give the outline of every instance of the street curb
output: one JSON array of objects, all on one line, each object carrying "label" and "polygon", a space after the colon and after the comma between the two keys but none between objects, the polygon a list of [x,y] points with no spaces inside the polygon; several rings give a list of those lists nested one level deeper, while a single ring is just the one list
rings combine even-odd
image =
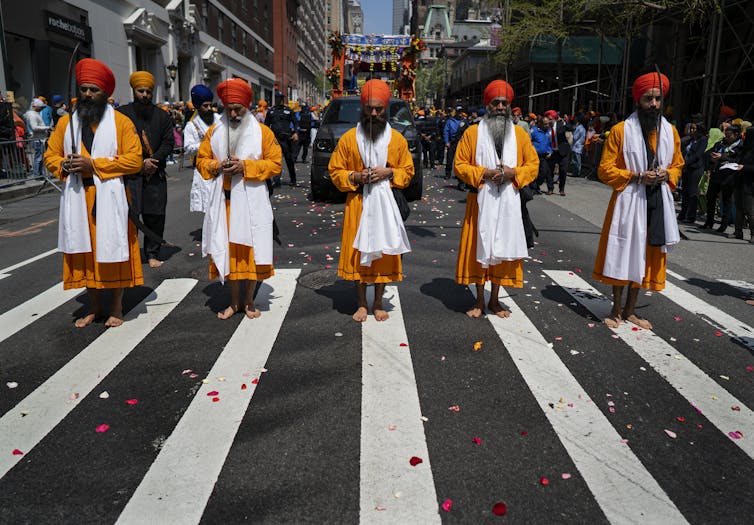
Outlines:
[{"label": "street curb", "polygon": [[0,188],[0,202],[9,202],[40,193],[48,193],[52,191],[57,191],[52,185],[48,184],[44,187],[45,183],[43,180],[34,180],[32,181],[28,181],[4,188]]}]

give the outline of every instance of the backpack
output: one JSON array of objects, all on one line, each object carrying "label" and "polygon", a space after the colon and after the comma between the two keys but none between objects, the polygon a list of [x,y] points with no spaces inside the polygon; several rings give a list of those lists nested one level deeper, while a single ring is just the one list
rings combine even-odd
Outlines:
[{"label": "backpack", "polygon": [[302,112],[300,116],[299,124],[300,130],[307,131],[311,129],[311,123],[312,121],[310,112]]}]

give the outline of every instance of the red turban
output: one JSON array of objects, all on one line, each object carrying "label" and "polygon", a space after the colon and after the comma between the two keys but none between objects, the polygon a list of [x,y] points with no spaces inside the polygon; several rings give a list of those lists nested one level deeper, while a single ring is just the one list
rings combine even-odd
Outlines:
[{"label": "red turban", "polygon": [[514,92],[512,86],[503,80],[493,80],[485,89],[483,95],[485,106],[488,106],[493,99],[502,97],[511,102],[514,97]]},{"label": "red turban", "polygon": [[86,84],[94,84],[104,91],[109,96],[113,93],[115,86],[115,79],[113,73],[103,62],[89,58],[84,58],[77,63],[76,68],[76,73],[77,85]]},{"label": "red turban", "polygon": [[362,106],[365,106],[368,101],[375,99],[381,101],[385,107],[388,103],[391,95],[390,87],[383,81],[378,79],[372,79],[367,81],[362,88],[360,97]]},{"label": "red turban", "polygon": [[552,110],[549,110],[545,111],[544,115],[552,120],[557,119],[558,117],[558,113],[554,110],[550,109]]},{"label": "red turban", "polygon": [[719,111],[720,115],[725,116],[723,117],[730,118],[736,116],[737,113],[736,110],[731,107],[727,106],[721,106]]},{"label": "red turban", "polygon": [[220,83],[217,88],[217,93],[222,102],[226,106],[229,104],[240,104],[246,108],[249,107],[253,96],[253,92],[249,84],[241,78],[232,78]]},{"label": "red turban", "polygon": [[[653,72],[642,75],[635,80],[633,84],[632,93],[635,102],[638,102],[642,95],[651,89],[660,88],[657,72]],[[663,97],[667,96],[670,87],[670,83],[668,77],[661,73],[659,75],[662,81],[662,93]]]}]

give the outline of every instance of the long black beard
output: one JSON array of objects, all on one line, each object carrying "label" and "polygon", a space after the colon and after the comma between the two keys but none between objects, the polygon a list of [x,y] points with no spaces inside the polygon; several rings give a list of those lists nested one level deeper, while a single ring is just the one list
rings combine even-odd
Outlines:
[{"label": "long black beard", "polygon": [[210,111],[208,111],[204,113],[200,112],[199,116],[203,122],[209,126],[213,124],[214,122],[214,112]]},{"label": "long black beard", "polygon": [[107,100],[103,98],[102,100],[90,99],[82,99],[77,102],[76,111],[80,120],[82,127],[89,127],[93,124],[98,124],[101,120],[107,107]]},{"label": "long black beard", "polygon": [[502,144],[504,138],[508,120],[508,116],[505,110],[499,111],[489,112],[485,114],[484,118],[487,123],[489,131],[495,145]]},{"label": "long black beard", "polygon": [[365,134],[371,142],[375,142],[382,134],[386,128],[387,122],[385,118],[379,116],[374,118],[369,115],[361,114],[360,122]]},{"label": "long black beard", "polygon": [[648,109],[644,110],[640,108],[637,112],[638,117],[644,137],[648,137],[652,132],[656,132],[657,130],[659,114],[659,110]]},{"label": "long black beard", "polygon": [[147,121],[151,120],[154,110],[155,106],[150,102],[145,103],[137,101],[134,104],[134,109],[137,117],[142,120]]}]

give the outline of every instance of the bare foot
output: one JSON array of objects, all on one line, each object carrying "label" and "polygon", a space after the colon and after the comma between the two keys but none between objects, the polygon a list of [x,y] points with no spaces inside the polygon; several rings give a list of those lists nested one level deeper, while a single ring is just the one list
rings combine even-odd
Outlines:
[{"label": "bare foot", "polygon": [[647,320],[639,317],[634,314],[627,316],[626,320],[639,327],[648,330],[652,330],[652,324]]},{"label": "bare foot", "polygon": [[261,311],[252,305],[246,305],[244,309],[245,311],[246,316],[250,319],[255,319],[260,317],[261,315]]},{"label": "bare foot", "polygon": [[162,266],[163,262],[157,259],[151,258],[148,261],[150,268],[158,268]]},{"label": "bare foot", "polygon": [[368,314],[367,308],[362,306],[358,308],[356,312],[353,315],[353,320],[357,322],[362,322],[366,321]]},{"label": "bare foot", "polygon": [[610,328],[616,329],[619,327],[622,320],[620,315],[615,314],[611,314],[611,315],[607,317],[604,319],[604,323]]},{"label": "bare foot", "polygon": [[746,304],[753,306],[754,306],[754,300],[745,300]]},{"label": "bare foot", "polygon": [[376,321],[384,321],[388,319],[389,318],[389,314],[384,310],[379,308],[375,308],[374,311],[374,316]]},{"label": "bare foot", "polygon": [[108,318],[105,323],[106,328],[107,327],[117,327],[122,326],[124,322],[122,318],[122,314],[113,314],[108,317]]},{"label": "bare foot", "polygon": [[511,314],[509,310],[505,309],[499,302],[495,301],[491,301],[488,305],[489,309],[497,316],[501,318],[509,318]]},{"label": "bare foot", "polygon": [[238,312],[239,308],[237,305],[231,305],[222,311],[217,313],[217,317],[222,320],[226,320],[233,316],[234,314]]},{"label": "bare foot", "polygon": [[78,328],[82,328],[87,326],[94,322],[97,316],[93,312],[75,320],[75,326]]},{"label": "bare foot", "polygon": [[483,309],[477,306],[476,306],[466,312],[466,315],[471,318],[479,318],[484,314]]}]

